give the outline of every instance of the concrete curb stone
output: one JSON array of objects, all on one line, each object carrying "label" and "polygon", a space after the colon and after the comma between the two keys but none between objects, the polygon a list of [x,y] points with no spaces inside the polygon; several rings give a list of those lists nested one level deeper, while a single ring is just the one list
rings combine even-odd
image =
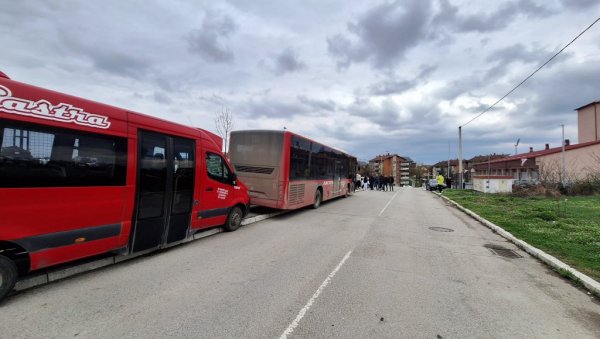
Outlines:
[{"label": "concrete curb stone", "polygon": [[600,283],[588,276],[578,271],[572,267],[553,256],[517,238],[509,232],[482,217],[452,200],[438,193],[435,193],[481,223],[494,231],[520,248],[539,260],[556,269],[561,269],[568,272],[577,279],[589,290],[599,296],[600,296]]}]

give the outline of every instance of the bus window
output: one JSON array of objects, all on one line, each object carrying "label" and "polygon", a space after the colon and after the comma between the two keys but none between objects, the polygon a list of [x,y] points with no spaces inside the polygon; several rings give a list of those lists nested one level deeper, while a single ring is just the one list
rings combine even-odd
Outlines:
[{"label": "bus window", "polygon": [[296,137],[292,137],[291,143],[292,143],[290,151],[290,170],[289,174],[291,179],[310,179],[310,164],[311,160],[310,157],[311,143],[307,140],[302,138]]},{"label": "bus window", "polygon": [[230,171],[225,162],[219,155],[213,153],[207,152],[206,157],[206,163],[208,176],[213,179],[223,183],[229,183],[230,179]]},{"label": "bus window", "polygon": [[125,184],[126,164],[126,139],[44,126],[0,121],[0,187],[10,188],[25,187],[63,187],[86,186],[116,186]]}]

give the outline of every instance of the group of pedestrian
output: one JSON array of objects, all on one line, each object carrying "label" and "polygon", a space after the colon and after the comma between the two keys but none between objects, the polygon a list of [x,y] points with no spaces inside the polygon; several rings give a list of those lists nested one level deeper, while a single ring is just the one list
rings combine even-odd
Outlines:
[{"label": "group of pedestrian", "polygon": [[354,187],[363,188],[361,189],[366,190],[393,191],[394,185],[394,178],[391,176],[388,177],[379,175],[380,176],[371,177],[367,176],[359,178],[357,174],[357,179]]}]

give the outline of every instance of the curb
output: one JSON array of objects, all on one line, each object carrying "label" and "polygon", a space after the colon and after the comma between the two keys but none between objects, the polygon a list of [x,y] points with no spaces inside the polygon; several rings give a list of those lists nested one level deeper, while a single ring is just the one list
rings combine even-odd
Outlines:
[{"label": "curb", "polygon": [[548,265],[558,270],[562,270],[568,272],[572,280],[577,280],[581,282],[585,288],[597,295],[600,296],[600,283],[588,276],[582,273],[551,255],[517,238],[509,232],[482,217],[452,200],[438,193],[435,193],[484,225],[491,229],[504,238],[515,244],[518,247]]},{"label": "curb", "polygon": [[242,226],[243,226],[257,222],[274,217],[283,214],[290,212],[287,210],[282,210],[280,211],[279,211],[267,214],[259,215],[252,217],[243,219],[241,225]]},{"label": "curb", "polygon": [[[139,257],[157,251],[151,250],[129,255],[115,255],[105,258],[57,269],[51,269],[44,272],[30,274],[22,279],[18,280],[14,288],[13,292],[20,292],[35,287],[43,285],[77,275],[83,273],[90,272],[103,267],[113,265]],[[214,228],[198,232],[186,239],[174,245],[177,245],[189,242],[224,232],[221,227]],[[283,214],[288,213],[288,209],[272,213],[260,215],[248,218],[242,220],[241,226],[245,226],[251,224]]]}]

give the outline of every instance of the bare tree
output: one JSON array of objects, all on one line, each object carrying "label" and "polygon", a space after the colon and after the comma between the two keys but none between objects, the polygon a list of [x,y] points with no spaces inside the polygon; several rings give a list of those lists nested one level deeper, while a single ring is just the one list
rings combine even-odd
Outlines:
[{"label": "bare tree", "polygon": [[230,110],[229,111],[225,106],[217,116],[215,119],[215,125],[218,133],[224,140],[223,150],[226,155],[228,151],[228,145],[229,135],[233,128],[234,124],[233,117]]}]

